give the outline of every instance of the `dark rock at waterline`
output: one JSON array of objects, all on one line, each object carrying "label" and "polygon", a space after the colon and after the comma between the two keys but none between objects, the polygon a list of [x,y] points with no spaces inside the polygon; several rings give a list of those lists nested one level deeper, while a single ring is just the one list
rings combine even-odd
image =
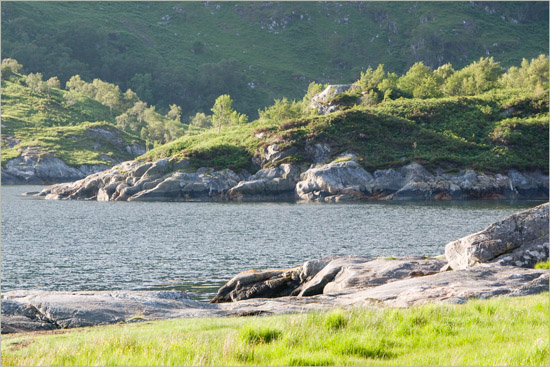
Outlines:
[{"label": "dark rock at waterline", "polygon": [[389,282],[412,277],[423,276],[438,273],[445,262],[441,260],[412,257],[393,259],[375,259],[359,256],[348,256],[344,257],[332,257],[308,261],[303,265],[295,268],[282,270],[261,270],[246,271],[239,274],[222,287],[211,301],[212,303],[231,302],[254,298],[270,298],[281,297],[290,295],[304,297],[322,294],[329,294],[338,293],[351,289],[357,289],[375,286]]}]

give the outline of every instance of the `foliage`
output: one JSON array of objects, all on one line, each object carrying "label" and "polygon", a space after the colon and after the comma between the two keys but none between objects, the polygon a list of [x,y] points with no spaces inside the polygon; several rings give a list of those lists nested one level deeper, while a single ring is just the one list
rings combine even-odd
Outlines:
[{"label": "foliage", "polygon": [[[450,2],[443,5],[427,2],[412,5],[407,2],[390,3],[378,2],[321,3],[289,2],[264,4],[260,2],[207,4],[192,2],[177,4],[162,2],[143,3],[105,2],[6,2],[2,8],[2,56],[19,60],[25,67],[24,73],[42,72],[45,80],[57,75],[63,85],[72,75],[79,75],[89,83],[95,78],[118,85],[122,91],[131,88],[143,100],[165,115],[172,103],[181,106],[184,121],[197,112],[208,113],[218,95],[229,94],[234,97],[236,110],[255,118],[258,110],[270,105],[275,98],[301,99],[311,81],[333,84],[356,79],[370,65],[384,64],[386,71],[402,74],[415,62],[421,61],[432,70],[449,61],[458,69],[489,53],[505,67],[520,63],[522,58],[531,58],[548,53],[548,8],[547,2],[501,2],[488,4],[463,2]],[[318,47],[321,40],[326,47]]]},{"label": "foliage", "polygon": [[18,61],[10,58],[4,58],[6,59],[2,59],[1,68],[1,76],[2,80],[8,80],[10,79],[12,75],[17,74],[22,67],[22,65],[17,62]]},{"label": "foliage", "polygon": [[503,72],[503,70],[499,63],[494,61],[493,57],[485,58],[481,57],[480,60],[473,63],[454,73],[448,77],[443,88],[447,95],[475,95],[489,90],[495,88]]},{"label": "foliage", "polygon": [[303,112],[303,102],[291,101],[285,98],[279,100],[277,99],[275,100],[273,105],[265,108],[263,111],[261,110],[258,111],[260,120],[269,120],[282,122],[282,121],[290,119],[297,118],[301,116]]},{"label": "foliage", "polygon": [[[14,77],[9,81],[2,81],[2,166],[10,159],[18,157],[26,147],[34,147],[45,153],[51,153],[64,160],[67,164],[77,166],[84,164],[111,164],[111,160],[121,161],[133,158],[126,150],[124,144],[115,144],[93,131],[106,130],[121,142],[144,144],[139,137],[132,136],[116,129],[108,107],[82,94],[57,89],[55,78],[42,83],[45,89],[34,90],[22,83],[28,76]],[[40,77],[34,75],[29,79],[30,85],[39,85]],[[16,141],[16,145],[8,145],[8,137]]]},{"label": "foliage", "polygon": [[548,344],[549,300],[547,292],[536,296],[471,300],[462,305],[444,304],[431,304],[403,309],[381,308],[358,308],[275,316],[228,318],[184,319],[125,324],[68,330],[47,334],[15,334],[2,336],[2,365],[260,365],[482,365],[512,365],[545,366],[549,364]]},{"label": "foliage", "polygon": [[212,117],[209,115],[203,114],[205,113],[197,112],[190,120],[190,125],[195,127],[202,128],[207,128],[212,127]]},{"label": "foliage", "polygon": [[219,133],[223,125],[239,124],[248,122],[247,116],[239,113],[233,109],[232,105],[233,101],[230,96],[231,95],[226,94],[218,97],[215,102],[211,110],[213,112],[212,119],[212,123],[217,129]]},{"label": "foliage", "polygon": [[537,58],[529,61],[523,58],[520,69],[515,66],[510,67],[506,73],[502,77],[502,83],[504,87],[511,88],[521,88],[535,91],[536,87],[547,91],[549,87],[549,64],[548,57],[541,54]]},{"label": "foliage", "polygon": [[545,261],[536,263],[534,268],[537,269],[549,269],[549,260],[547,260]]}]

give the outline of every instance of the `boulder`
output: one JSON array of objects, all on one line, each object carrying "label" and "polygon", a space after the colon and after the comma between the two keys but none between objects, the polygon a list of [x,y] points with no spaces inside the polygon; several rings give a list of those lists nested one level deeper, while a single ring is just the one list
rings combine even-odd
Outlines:
[{"label": "boulder", "polygon": [[252,298],[271,298],[287,296],[299,285],[301,267],[282,270],[266,270],[260,271],[256,270],[246,271],[239,274],[219,289],[218,294],[209,302],[214,303],[232,302]]},{"label": "boulder", "polygon": [[339,293],[346,290],[353,289],[363,289],[377,286],[403,279],[425,276],[439,273],[441,267],[445,265],[445,261],[433,259],[419,258],[411,258],[389,259],[376,259],[369,261],[359,261],[343,263],[340,269],[332,281],[326,284],[322,291],[323,294],[328,294]]},{"label": "boulder", "polygon": [[256,174],[252,175],[245,181],[241,181],[227,191],[227,198],[236,201],[295,201],[295,192],[296,182],[299,176],[300,172],[298,168],[289,164],[281,164],[280,166],[261,169]]},{"label": "boulder", "polygon": [[320,114],[326,115],[327,114],[338,110],[339,106],[335,104],[331,104],[332,99],[338,95],[356,87],[351,84],[346,84],[344,85],[330,85],[325,88],[322,92],[312,97],[311,102],[308,108],[314,109]]},{"label": "boulder", "polygon": [[494,224],[483,230],[447,244],[445,248],[445,255],[452,269],[464,269],[480,263],[486,263],[492,261],[505,265],[507,264],[525,267],[533,267],[536,262],[548,260],[549,224],[549,203],[514,214]]},{"label": "boulder", "polygon": [[320,259],[312,260],[305,262],[303,266],[299,266],[291,269],[249,270],[240,273],[229,281],[219,289],[217,295],[209,302],[216,303],[231,302],[254,298],[274,298],[287,296],[293,293],[301,284],[310,280],[336,257],[327,257]]},{"label": "boulder", "polygon": [[350,200],[367,198],[371,193],[369,186],[374,177],[358,165],[356,161],[350,160],[350,161],[326,164],[320,167],[311,168],[305,172],[300,176],[300,180],[296,185],[296,194],[301,200],[308,201],[331,201],[331,197],[346,195],[345,199]]}]

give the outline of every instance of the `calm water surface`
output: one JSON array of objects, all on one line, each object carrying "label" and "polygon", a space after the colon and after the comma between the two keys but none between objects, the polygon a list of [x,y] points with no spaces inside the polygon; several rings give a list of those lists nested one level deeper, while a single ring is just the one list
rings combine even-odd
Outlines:
[{"label": "calm water surface", "polygon": [[447,242],[480,230],[493,222],[522,208],[534,206],[539,202],[504,203],[486,202],[326,204],[232,203],[163,203],[52,201],[20,195],[27,191],[39,191],[42,187],[22,186],[3,186],[1,190],[2,226],[2,291],[37,288],[52,290],[165,289],[183,289],[200,299],[211,298],[220,285],[241,271],[251,269],[294,267],[307,260],[332,255],[359,255],[374,256],[425,255],[432,256],[442,254]]}]

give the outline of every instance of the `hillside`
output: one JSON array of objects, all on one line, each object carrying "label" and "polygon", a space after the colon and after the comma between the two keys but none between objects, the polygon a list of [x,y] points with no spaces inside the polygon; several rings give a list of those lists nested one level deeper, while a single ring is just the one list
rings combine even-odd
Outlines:
[{"label": "hillside", "polygon": [[26,72],[43,72],[46,78],[58,75],[62,83],[78,73],[87,81],[97,78],[120,85],[122,89],[131,88],[145,101],[166,111],[172,102],[182,107],[182,116],[187,117],[198,111],[208,112],[217,96],[227,93],[235,97],[235,108],[255,119],[258,109],[271,104],[274,98],[301,98],[311,81],[335,84],[357,79],[361,71],[370,66],[385,64],[387,71],[403,73],[416,61],[422,61],[433,69],[450,61],[457,69],[482,56],[493,56],[506,67],[542,53],[548,55],[548,2],[542,2],[386,2],[243,2],[4,2],[2,6],[2,56],[16,59],[24,65]]},{"label": "hillside", "polygon": [[144,142],[139,138],[117,129],[114,125],[114,119],[108,107],[83,95],[78,95],[69,103],[65,97],[68,92],[57,88],[52,88],[40,92],[33,90],[22,82],[22,77],[16,77],[9,80],[2,80],[2,175],[3,183],[47,183],[81,178],[95,171],[101,170],[121,161],[132,159],[145,152]]},{"label": "hillside", "polygon": [[[314,163],[314,146],[326,146],[329,151],[326,161],[338,160],[345,152],[355,154],[360,165],[368,171],[403,166],[411,162],[419,162],[432,169],[443,168],[450,171],[469,168],[491,172],[501,172],[511,169],[548,171],[548,95],[518,96],[518,91],[511,91],[467,97],[450,97],[421,100],[417,99],[405,99],[383,102],[373,107],[358,106],[326,115],[316,115],[288,120],[282,123],[270,121],[256,121],[250,124],[226,127],[219,133],[214,129],[192,136],[186,136],[148,152],[142,159],[151,160],[174,156],[189,158],[193,167],[205,167],[256,170],[261,166],[288,163],[307,165]],[[281,152],[278,159],[265,159],[274,150]],[[253,161],[262,163],[255,166]]]}]

